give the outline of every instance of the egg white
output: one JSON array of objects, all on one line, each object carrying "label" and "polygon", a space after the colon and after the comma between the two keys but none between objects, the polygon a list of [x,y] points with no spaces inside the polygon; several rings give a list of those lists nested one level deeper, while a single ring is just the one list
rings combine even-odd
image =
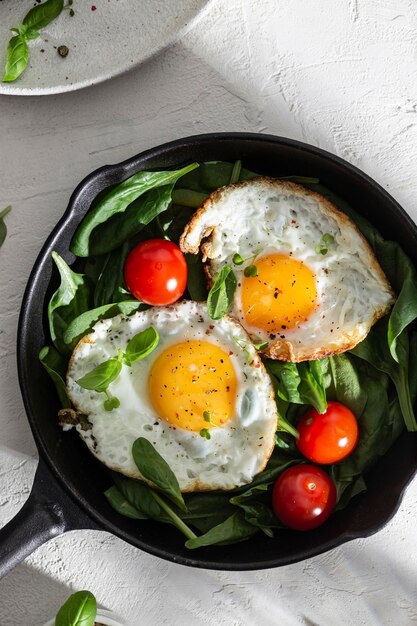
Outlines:
[{"label": "egg white", "polygon": [[[201,245],[205,257],[208,261],[208,272],[211,283],[226,263],[233,268],[238,285],[233,302],[232,314],[246,329],[252,338],[268,342],[265,354],[270,357],[294,362],[319,358],[351,349],[366,336],[374,322],[387,312],[394,300],[392,290],[369,245],[350,219],[322,196],[293,183],[263,177],[242,183],[227,186],[213,193],[188,224],[181,238],[181,247],[184,252],[196,253]],[[278,253],[286,255],[303,262],[314,273],[317,292],[316,308],[305,321],[297,324],[294,328],[270,335],[263,330],[247,324],[241,301],[241,284],[245,267],[264,256]],[[326,233],[335,239],[324,256],[315,250]],[[239,267],[233,263],[234,253],[238,253],[247,261]]]},{"label": "egg white", "polygon": [[[204,303],[185,301],[168,307],[155,307],[128,317],[121,315],[96,323],[92,333],[82,339],[73,352],[67,375],[68,394],[74,405],[88,417],[92,429],[85,430],[77,426],[79,434],[96,457],[110,468],[134,478],[143,479],[134,463],[131,451],[133,442],[139,437],[147,438],[168,463],[176,476],[182,491],[194,491],[216,489],[229,490],[252,481],[254,476],[263,469],[274,447],[274,436],[277,425],[277,411],[270,379],[247,335],[240,325],[227,316],[216,322],[209,317]],[[198,433],[172,426],[155,413],[148,392],[148,378],[151,367],[158,355],[170,345],[187,340],[200,340],[214,343],[230,354],[237,378],[237,390],[234,416],[222,426],[210,429],[211,440],[207,440]],[[103,407],[104,394],[80,388],[76,381],[100,363],[116,355],[118,349],[124,350],[131,337],[152,325],[161,336],[157,348],[143,360],[135,363],[130,367],[123,365],[121,374],[110,386],[109,391],[120,400],[120,407],[108,413]]]}]

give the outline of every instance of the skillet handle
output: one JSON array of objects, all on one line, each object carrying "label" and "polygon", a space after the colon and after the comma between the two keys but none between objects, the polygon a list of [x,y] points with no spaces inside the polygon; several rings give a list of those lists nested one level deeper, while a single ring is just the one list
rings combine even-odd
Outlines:
[{"label": "skillet handle", "polygon": [[0,530],[0,579],[4,576],[40,546],[52,538],[71,530],[80,529],[101,529],[91,518],[84,513],[72,499],[61,488],[43,460],[40,457],[32,489],[28,499],[15,517]]}]

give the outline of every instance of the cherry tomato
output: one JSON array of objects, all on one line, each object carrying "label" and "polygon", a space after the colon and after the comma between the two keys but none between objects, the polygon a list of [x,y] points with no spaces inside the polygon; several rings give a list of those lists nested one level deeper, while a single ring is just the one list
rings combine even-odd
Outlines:
[{"label": "cherry tomato", "polygon": [[139,300],[151,305],[168,305],[178,300],[185,291],[187,280],[187,266],[185,258],[177,245],[164,239],[151,239],[136,246],[129,254],[126,260],[124,271],[126,284],[130,292]]},{"label": "cherry tomato", "polygon": [[296,441],[298,449],[308,460],[321,464],[330,464],[338,462],[350,454],[356,446],[358,435],[358,426],[354,414],[345,406],[337,402],[330,401],[325,413],[319,414],[315,409],[311,409],[304,414],[297,427],[300,436]]},{"label": "cherry tomato", "polygon": [[327,520],[336,503],[336,487],[330,477],[319,467],[309,464],[300,464],[291,467],[284,471],[275,482],[272,493],[272,506],[275,514],[284,524],[293,529],[303,531],[315,528]]}]

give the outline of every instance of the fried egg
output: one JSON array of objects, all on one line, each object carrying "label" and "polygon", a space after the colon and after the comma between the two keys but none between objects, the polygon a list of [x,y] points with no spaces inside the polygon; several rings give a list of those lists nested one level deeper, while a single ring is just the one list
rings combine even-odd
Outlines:
[{"label": "fried egg", "polygon": [[[246,329],[253,341],[266,343],[264,354],[275,359],[296,362],[320,358],[348,350],[364,339],[374,323],[388,311],[394,300],[393,292],[368,243],[351,220],[324,197],[297,184],[263,177],[224,187],[213,193],[196,213],[186,227],[179,243],[183,252],[197,253],[201,247],[211,285],[223,266],[230,265],[238,280],[231,313]],[[241,256],[236,264],[236,254]]]},{"label": "fried egg", "polygon": [[[92,453],[109,468],[138,479],[143,479],[134,462],[131,451],[133,442],[140,437],[148,439],[176,474],[182,492],[218,489],[229,490],[252,481],[254,476],[264,468],[274,447],[274,436],[277,425],[277,412],[270,379],[246,332],[237,322],[227,316],[215,323],[209,318],[205,304],[187,301],[167,307],[156,307],[128,316],[121,315],[98,322],[91,333],[80,341],[73,352],[67,375],[68,394],[75,407],[87,416],[92,428],[85,430],[77,426],[78,432]],[[119,349],[125,351],[129,339],[152,325],[161,338],[155,350],[141,361],[134,362],[130,367],[123,365],[121,373],[108,389],[120,400],[120,406],[109,412],[103,408],[104,394],[84,389],[75,382],[101,363],[116,355]]]}]

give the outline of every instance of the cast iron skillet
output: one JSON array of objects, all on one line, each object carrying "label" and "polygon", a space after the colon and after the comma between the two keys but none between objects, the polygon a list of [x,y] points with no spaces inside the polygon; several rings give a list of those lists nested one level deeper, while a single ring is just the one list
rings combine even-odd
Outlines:
[{"label": "cast iron skillet", "polygon": [[93,198],[106,187],[123,180],[142,169],[168,168],[192,161],[223,160],[232,161],[241,159],[245,167],[270,176],[292,174],[318,177],[322,183],[343,197],[381,230],[385,237],[397,240],[417,265],[417,227],[388,193],[372,180],[348,163],[319,149],[291,140],[267,135],[228,133],[196,136],[172,142],[147,151],[120,164],[102,167],[86,178],[73,193],[66,212],[45,243],[31,273],[23,300],[19,323],[17,353],[20,386],[27,414],[39,452],[39,465],[30,497],[19,513],[0,533],[0,575],[6,573],[42,543],[66,531],[83,528],[102,529],[110,532],[139,548],[159,557],[190,566],[229,570],[247,570],[281,566],[317,555],[355,538],[369,536],[382,527],[395,513],[405,488],[417,469],[417,437],[405,433],[367,476],[368,491],[356,497],[344,511],[333,515],[322,527],[310,532],[279,531],[272,541],[261,533],[241,544],[188,551],[183,545],[184,539],[176,529],[151,522],[138,522],[124,518],[111,509],[102,492],[112,483],[105,468],[93,458],[75,432],[63,433],[57,423],[58,404],[54,388],[38,360],[39,350],[48,340],[46,305],[51,293],[57,286],[57,276],[52,272],[51,251],[56,250],[71,264],[74,260],[68,246],[76,227],[88,209]]}]

